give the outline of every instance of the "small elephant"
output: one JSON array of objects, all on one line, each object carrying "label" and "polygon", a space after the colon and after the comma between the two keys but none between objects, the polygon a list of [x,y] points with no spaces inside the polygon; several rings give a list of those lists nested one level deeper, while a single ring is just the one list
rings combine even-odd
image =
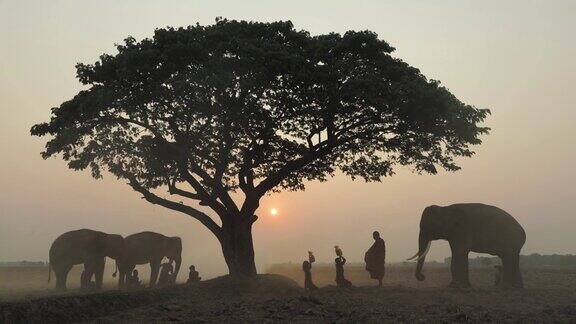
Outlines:
[{"label": "small elephant", "polygon": [[158,233],[152,232],[142,232],[128,236],[124,239],[126,248],[124,256],[118,263],[120,273],[119,280],[119,287],[124,287],[127,279],[127,275],[130,274],[136,265],[149,263],[151,268],[150,287],[154,286],[158,278],[159,270],[161,264],[164,257],[168,258],[170,263],[175,262],[175,268],[172,277],[171,282],[175,282],[176,277],[179,271],[181,264],[182,240],[178,237],[168,237]]},{"label": "small elephant", "polygon": [[452,254],[451,265],[452,281],[450,287],[470,287],[468,268],[468,256],[469,252],[485,253],[498,256],[502,260],[503,270],[502,286],[523,288],[523,282],[519,267],[520,251],[526,241],[526,234],[521,225],[508,213],[496,207],[477,203],[469,204],[456,204],[444,207],[438,206],[429,206],[423,212],[420,224],[419,245],[418,251],[411,259],[419,258],[415,274],[417,279],[421,281],[425,279],[422,270],[426,254],[428,253],[432,240],[444,239],[449,242]]},{"label": "small elephant", "polygon": [[69,231],[59,236],[52,244],[49,251],[49,277],[48,281],[50,281],[51,269],[56,274],[56,288],[60,290],[65,290],[66,286],[67,276],[73,265],[84,264],[84,271],[81,277],[81,287],[85,288],[89,286],[93,276],[95,276],[95,288],[100,289],[102,286],[103,275],[105,263],[105,257],[109,257],[117,260],[123,254],[124,246],[124,241],[121,235],[109,234],[88,229],[79,229],[81,230]]}]

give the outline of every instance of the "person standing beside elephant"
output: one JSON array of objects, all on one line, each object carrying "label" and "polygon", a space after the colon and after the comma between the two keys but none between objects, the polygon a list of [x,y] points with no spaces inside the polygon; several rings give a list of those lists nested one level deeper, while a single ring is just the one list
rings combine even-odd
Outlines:
[{"label": "person standing beside elephant", "polygon": [[382,281],[385,274],[385,260],[386,252],[385,241],[380,237],[380,233],[374,230],[373,235],[374,242],[365,255],[366,270],[369,272],[372,279],[377,279],[379,283],[378,286],[382,288]]}]

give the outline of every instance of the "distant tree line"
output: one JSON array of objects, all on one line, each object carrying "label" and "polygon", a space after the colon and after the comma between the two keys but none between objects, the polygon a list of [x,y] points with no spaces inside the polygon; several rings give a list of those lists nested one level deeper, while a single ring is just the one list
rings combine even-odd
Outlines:
[{"label": "distant tree line", "polygon": [[[520,261],[521,266],[528,267],[576,267],[576,255],[569,254],[563,255],[556,254],[548,255],[536,254],[525,255],[521,255]],[[469,259],[469,267],[491,267],[495,265],[500,265],[502,261],[497,257],[493,257],[477,256],[477,257]],[[276,273],[292,269],[301,265],[299,263],[287,262],[285,263],[281,263],[273,264],[268,267],[267,272]],[[450,266],[451,257],[444,258],[444,263],[432,260],[425,263],[429,266],[436,266],[443,267]],[[318,262],[315,268],[333,267],[333,263],[329,262]],[[413,266],[414,262],[392,262],[386,264],[390,265]],[[352,267],[364,267],[364,263],[360,262],[351,262],[346,265]]]},{"label": "distant tree line", "polygon": [[[569,254],[565,255],[556,254],[548,255],[543,255],[535,253],[533,254],[520,256],[520,264],[523,266],[561,266],[563,267],[576,266],[576,255]],[[478,256],[478,257],[469,259],[469,265],[477,267],[498,265],[502,263],[498,257],[487,257]],[[449,265],[451,261],[451,257],[443,259],[445,264]]]},{"label": "distant tree line", "polygon": [[39,261],[9,261],[7,262],[0,262],[0,267],[42,267],[47,266],[47,262]]}]

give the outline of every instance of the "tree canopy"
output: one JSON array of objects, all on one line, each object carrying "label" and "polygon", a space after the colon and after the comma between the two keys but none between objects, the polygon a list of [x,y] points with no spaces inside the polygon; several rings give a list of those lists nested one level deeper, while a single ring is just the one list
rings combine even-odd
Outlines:
[{"label": "tree canopy", "polygon": [[[89,168],[95,178],[100,178],[105,170],[126,181],[150,202],[183,212],[198,219],[218,236],[222,229],[212,218],[189,205],[161,197],[152,190],[166,187],[171,194],[193,199],[214,210],[220,217],[223,225],[235,218],[255,220],[254,213],[262,196],[273,190],[300,190],[308,180],[325,180],[339,171],[353,178],[359,177],[367,181],[377,181],[392,174],[396,165],[409,165],[417,172],[436,173],[438,168],[458,170],[455,157],[472,155],[471,145],[481,144],[480,136],[489,130],[481,125],[489,112],[463,103],[437,81],[427,79],[419,70],[392,56],[394,48],[370,31],[350,31],[342,35],[335,33],[314,36],[294,28],[291,22],[263,23],[218,19],[214,25],[156,29],[152,38],[138,41],[130,37],[118,46],[116,55],[103,54],[95,64],[77,64],[77,77],[87,88],[52,110],[51,121],[32,126],[31,134],[38,136],[51,135],[42,157],[61,155],[71,169],[82,170]],[[238,207],[229,193],[241,190],[247,199]]]}]

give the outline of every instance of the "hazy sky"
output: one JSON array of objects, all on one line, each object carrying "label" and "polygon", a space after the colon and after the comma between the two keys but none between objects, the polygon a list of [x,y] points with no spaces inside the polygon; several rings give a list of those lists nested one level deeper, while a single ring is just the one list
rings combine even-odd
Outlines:
[{"label": "hazy sky", "polygon": [[[184,239],[184,262],[196,264],[201,274],[213,275],[226,272],[219,244],[206,229],[189,217],[147,203],[126,185],[109,176],[96,182],[88,174],[70,171],[61,159],[42,160],[39,153],[47,139],[31,138],[28,131],[34,123],[48,120],[51,108],[70,98],[82,88],[76,79],[74,66],[77,62],[92,63],[103,53],[114,53],[114,45],[130,35],[138,39],[151,36],[157,27],[213,23],[215,17],[265,21],[292,20],[297,29],[306,29],[313,34],[370,29],[397,49],[395,55],[423,71],[427,77],[440,80],[464,102],[493,110],[486,124],[493,129],[472,159],[463,160],[461,172],[420,177],[405,169],[381,183],[368,184],[338,176],[325,183],[309,183],[305,192],[275,194],[263,199],[254,232],[258,267],[263,272],[266,264],[285,261],[301,262],[311,248],[319,261],[333,260],[333,245],[339,244],[350,261],[360,261],[371,242],[371,232],[379,229],[388,244],[388,260],[400,261],[414,253],[421,211],[428,205],[462,202],[483,202],[501,207],[516,217],[526,230],[528,238],[522,253],[575,253],[576,167],[575,123],[576,119],[576,45],[574,41],[576,1],[309,1],[56,1],[0,0],[0,260],[46,260],[50,243],[61,233],[72,229],[89,228],[126,235],[145,230],[180,236]],[[449,254],[446,242],[435,242],[430,253],[432,259],[440,260]],[[279,217],[271,217],[268,210],[278,207]]]}]

